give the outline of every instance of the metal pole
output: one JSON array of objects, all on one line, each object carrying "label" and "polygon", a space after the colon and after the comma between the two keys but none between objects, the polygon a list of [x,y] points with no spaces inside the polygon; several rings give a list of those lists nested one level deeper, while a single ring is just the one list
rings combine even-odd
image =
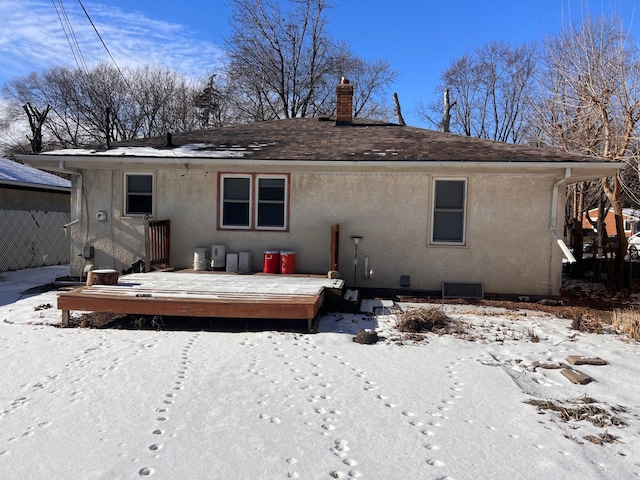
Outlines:
[{"label": "metal pole", "polygon": [[355,246],[354,259],[353,261],[354,265],[354,282],[353,286],[356,287],[357,285],[357,276],[358,254],[358,245],[359,241],[363,238],[360,236],[351,236],[350,239],[354,242]]},{"label": "metal pole", "polygon": [[354,262],[353,260],[354,266],[354,287],[358,286],[357,285],[357,273],[358,257],[357,259],[358,252],[358,244],[356,241],[355,246]]}]

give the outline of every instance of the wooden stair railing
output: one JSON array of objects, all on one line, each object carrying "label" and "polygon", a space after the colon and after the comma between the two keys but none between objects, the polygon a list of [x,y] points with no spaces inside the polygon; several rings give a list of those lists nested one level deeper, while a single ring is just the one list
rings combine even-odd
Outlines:
[{"label": "wooden stair railing", "polygon": [[145,220],[145,271],[149,272],[155,267],[168,268],[170,265],[170,220]]}]

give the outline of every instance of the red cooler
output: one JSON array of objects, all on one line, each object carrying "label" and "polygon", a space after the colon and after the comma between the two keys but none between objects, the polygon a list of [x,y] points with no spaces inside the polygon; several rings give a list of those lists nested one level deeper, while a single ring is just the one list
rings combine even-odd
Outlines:
[{"label": "red cooler", "polygon": [[264,258],[263,273],[270,273],[275,274],[279,273],[280,261],[280,253],[277,251],[264,251]]},{"label": "red cooler", "polygon": [[295,274],[295,252],[291,251],[281,251],[280,254],[280,270],[282,274]]}]

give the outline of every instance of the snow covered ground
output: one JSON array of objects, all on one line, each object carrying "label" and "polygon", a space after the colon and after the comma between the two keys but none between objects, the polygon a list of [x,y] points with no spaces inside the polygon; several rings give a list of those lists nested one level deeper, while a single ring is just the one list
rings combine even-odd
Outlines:
[{"label": "snow covered ground", "polygon": [[[571,331],[569,322],[542,313],[481,310],[473,307],[445,306],[448,314],[468,324],[472,340],[430,334],[424,342],[402,341],[394,330],[395,316],[380,309],[377,315],[327,314],[320,319],[318,334],[284,332],[186,332],[65,329],[50,326],[61,319],[55,307],[55,292],[20,294],[30,287],[43,284],[66,272],[60,267],[50,267],[0,274],[0,479],[276,479],[368,478],[373,479],[626,479],[640,477],[640,344],[615,333],[596,335]],[[596,379],[585,386],[573,385],[556,369],[533,368],[532,362],[563,363],[568,355],[600,356],[608,365],[575,367]],[[602,423],[625,423],[600,427],[588,421],[562,420],[557,411],[540,410],[526,400],[550,400],[570,411],[588,405],[601,408]],[[361,328],[374,328],[386,339],[374,345],[360,345],[351,340]],[[589,440],[612,437],[618,440],[600,445]],[[598,403],[586,405],[587,396]]]}]

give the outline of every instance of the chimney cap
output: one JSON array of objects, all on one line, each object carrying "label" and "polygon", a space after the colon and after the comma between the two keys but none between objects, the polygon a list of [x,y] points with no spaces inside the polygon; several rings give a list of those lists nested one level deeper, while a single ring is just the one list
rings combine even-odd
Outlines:
[{"label": "chimney cap", "polygon": [[348,79],[345,77],[343,75],[340,81],[340,84],[343,85],[349,84],[350,83]]}]

